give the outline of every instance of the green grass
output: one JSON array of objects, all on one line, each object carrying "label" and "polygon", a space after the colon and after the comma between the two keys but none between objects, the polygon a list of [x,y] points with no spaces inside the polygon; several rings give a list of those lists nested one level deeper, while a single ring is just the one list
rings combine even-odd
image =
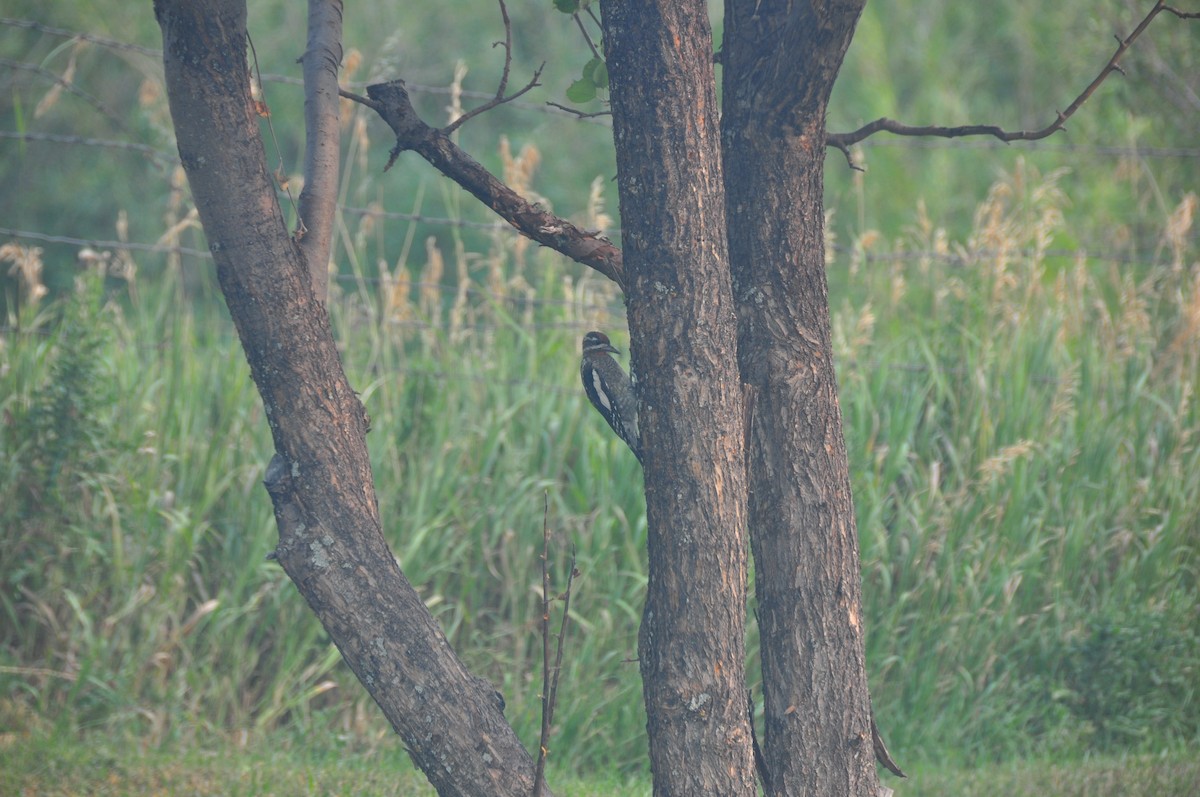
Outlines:
[{"label": "green grass", "polygon": [[1195,793],[1196,784],[1200,781],[1200,765],[1191,751],[1157,755],[1089,758],[1081,761],[1061,762],[1028,760],[964,770],[953,770],[924,768],[913,773],[909,780],[898,783],[892,779],[885,782],[905,797],[982,797],[994,795],[1044,795],[1048,797],[1116,797],[1123,794],[1132,797],[1185,797]]},{"label": "green grass", "polygon": [[[0,793],[64,797],[82,794],[128,797],[174,794],[250,797],[352,794],[361,797],[432,797],[435,793],[394,740],[368,749],[318,747],[281,735],[252,738],[247,744],[224,738],[207,739],[184,750],[139,748],[136,740],[122,741],[11,735],[0,738]],[[1172,751],[1157,755],[1096,757],[1074,762],[1028,761],[961,769],[925,765],[902,781],[885,774],[883,782],[904,797],[975,797],[1034,794],[1044,797],[1191,797],[1200,778],[1200,762],[1187,751]],[[651,794],[648,778],[579,777],[550,768],[547,784],[558,793],[584,797]]]},{"label": "green grass", "polygon": [[[950,738],[969,760],[1135,747],[1159,736],[1196,739],[1200,611],[1196,599],[1197,489],[1188,475],[1200,467],[1195,430],[1197,284],[1192,270],[1176,266],[1125,274],[1083,257],[1070,264],[1050,263],[1035,252],[1057,229],[1054,183],[1030,171],[998,185],[978,217],[984,221],[963,249],[966,267],[927,265],[876,273],[877,288],[864,305],[845,308],[838,321],[852,364],[842,370],[842,390],[860,526],[874,699],[884,723],[898,722],[895,745],[903,750],[942,748]],[[1007,249],[1035,254],[1001,258],[984,252]]]},{"label": "green grass", "polygon": [[[1081,252],[1073,260],[1046,256],[1046,242],[1064,231],[1056,178],[1026,167],[995,185],[969,238],[954,244],[921,227],[892,245],[897,255],[934,247],[922,257],[833,263],[835,337],[862,552],[869,669],[876,712],[890,746],[903,767],[977,765],[1040,755],[1070,761],[1193,745],[1200,734],[1200,606],[1196,590],[1200,455],[1196,403],[1200,291],[1190,245],[1165,240],[1160,264],[1121,269]],[[112,301],[98,303],[94,279],[68,303],[27,308],[0,346],[0,469],[0,697],[12,711],[42,717],[59,734],[128,734],[152,749],[203,749],[207,739],[292,733],[377,744],[390,733],[282,572],[266,559],[276,534],[261,478],[271,450],[260,405],[223,309],[180,301],[177,281],[127,284],[109,279]],[[511,236],[497,236],[487,254],[428,249],[421,283],[399,270],[384,284],[356,271],[333,292],[332,315],[349,374],[372,418],[371,451],[386,534],[405,570],[466,661],[505,694],[510,721],[532,750],[539,727],[538,566],[544,501],[554,536],[553,574],[559,585],[572,547],[580,568],[553,749],[571,771],[645,774],[644,718],[634,655],[645,578],[643,510],[637,464],[587,407],[575,382],[578,337],[586,328],[619,328],[611,287],[592,277],[577,278],[545,252],[532,257]],[[369,234],[365,221],[346,240]]]}]

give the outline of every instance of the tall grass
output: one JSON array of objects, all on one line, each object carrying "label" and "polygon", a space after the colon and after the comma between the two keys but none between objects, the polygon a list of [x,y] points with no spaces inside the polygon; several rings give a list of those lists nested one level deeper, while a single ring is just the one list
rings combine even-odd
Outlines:
[{"label": "tall grass", "polygon": [[925,259],[862,272],[867,302],[839,313],[843,394],[860,527],[876,710],[902,750],[993,757],[1036,753],[1068,753],[1196,739],[1200,726],[1200,602],[1196,600],[1200,505],[1196,402],[1200,265],[1169,237],[1194,207],[1195,196],[1184,199],[1163,244],[1172,255],[1159,266],[1123,270],[1079,252],[1073,260],[1052,262],[1044,256],[1062,221],[1056,177],[1024,168],[996,185],[976,215],[975,232],[966,242]]},{"label": "tall grass", "polygon": [[[955,243],[919,213],[907,237],[831,265],[839,371],[861,539],[871,677],[880,724],[900,761],[1002,759],[1035,751],[1067,755],[1194,743],[1200,730],[1200,602],[1197,598],[1197,336],[1200,332],[1200,280],[1187,198],[1163,225],[1161,263],[1122,270],[1081,250],[1069,258],[1047,256],[1064,236],[1057,178],[1023,167],[995,185],[966,239]],[[31,306],[0,340],[0,413],[4,419],[0,500],[0,717],[9,726],[134,733],[147,746],[294,731],[307,744],[397,745],[282,572],[264,558],[276,542],[269,502],[259,483],[271,450],[260,404],[223,310],[179,301],[179,271],[175,277],[136,287],[109,279],[104,302],[94,273],[66,305]],[[372,419],[370,446],[385,533],[405,571],[469,665],[505,694],[509,719],[532,748],[539,727],[538,587],[543,503],[548,497],[558,582],[572,547],[580,569],[551,759],[571,768],[637,771],[644,766],[644,719],[634,656],[645,577],[645,528],[639,466],[589,409],[576,385],[577,340],[586,329],[621,327],[610,286],[497,230],[487,251],[469,252],[463,242],[411,241],[415,254],[394,262],[383,255],[385,217],[344,219],[341,256],[347,267],[331,295],[331,312],[347,370]],[[536,153],[503,154],[514,182],[530,177]],[[587,224],[606,226],[598,192]]]}]

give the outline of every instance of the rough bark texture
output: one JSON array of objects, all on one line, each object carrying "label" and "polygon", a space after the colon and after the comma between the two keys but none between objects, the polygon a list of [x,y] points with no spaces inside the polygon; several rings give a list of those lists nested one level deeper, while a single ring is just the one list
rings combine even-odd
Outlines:
[{"label": "rough bark texture", "polygon": [[725,239],[725,220],[710,29],[703,0],[633,0],[602,2],[602,23],[610,78],[633,368],[639,383],[649,536],[649,579],[639,647],[656,795],[752,795],[755,787],[744,690],[745,544],[745,480],[742,440],[741,390],[736,369],[736,335]]},{"label": "rough bark texture", "polygon": [[857,535],[833,361],[824,256],[822,199],[826,103],[863,2],[792,3],[787,0],[732,0],[726,5],[722,134],[725,158],[730,251],[738,316],[738,348],[741,373],[753,398],[748,459],[751,489],[749,517],[755,563],[764,691],[764,752],[769,776],[768,795],[875,795],[878,790],[865,664]]},{"label": "rough bark texture", "polygon": [[368,418],[344,376],[323,306],[315,300],[305,257],[287,232],[266,165],[249,90],[244,0],[158,0],[154,7],[163,33],[165,77],[179,150],[216,264],[220,283],[264,403],[276,450],[266,477],[281,535],[275,554],[359,678],[406,743],[412,757],[442,795],[528,795],[533,785],[533,762],[503,718],[491,687],[467,672],[399,568],[382,535],[365,440]]}]

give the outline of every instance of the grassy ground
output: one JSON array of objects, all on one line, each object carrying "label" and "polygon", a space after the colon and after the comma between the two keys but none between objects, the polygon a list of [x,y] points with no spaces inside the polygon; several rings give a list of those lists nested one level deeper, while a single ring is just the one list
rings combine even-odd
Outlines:
[{"label": "grassy ground", "polygon": [[[286,733],[240,741],[212,737],[193,747],[141,750],[137,738],[121,744],[98,735],[70,738],[5,735],[0,738],[0,795],[51,797],[86,794],[107,797],[149,797],[153,795],[178,795],[238,797],[289,797],[347,795],[358,797],[435,797],[436,792],[413,765],[395,737],[369,751],[355,748],[330,749],[325,741],[312,750],[307,741]],[[586,779],[551,768],[548,773],[551,785],[558,793],[590,797],[627,793],[650,794],[649,782],[641,779],[605,780],[599,776]]]},{"label": "grassy ground", "polygon": [[[166,794],[235,797],[289,797],[340,795],[360,797],[432,797],[435,793],[394,741],[372,752],[311,750],[292,737],[263,737],[244,747],[216,740],[193,749],[143,751],[135,744],[114,744],[111,740],[89,737],[83,740],[0,736],[0,794],[63,797],[86,794],[102,797],[149,797]],[[900,797],[991,797],[995,795],[1037,795],[1041,797],[1192,797],[1200,780],[1200,762],[1193,751],[1179,751],[1153,756],[1102,757],[1067,763],[1024,761],[959,770],[922,766],[903,781],[884,774],[884,782]],[[551,770],[548,783],[557,793],[583,797],[650,795],[651,785],[646,778],[629,778],[619,781],[574,776]]]}]

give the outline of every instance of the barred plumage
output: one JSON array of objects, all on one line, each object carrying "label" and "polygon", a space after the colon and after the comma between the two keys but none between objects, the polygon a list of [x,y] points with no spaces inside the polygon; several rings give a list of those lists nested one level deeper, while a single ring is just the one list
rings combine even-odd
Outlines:
[{"label": "barred plumage", "polygon": [[638,428],[637,410],[638,402],[631,382],[621,367],[611,355],[619,353],[604,333],[592,330],[584,336],[582,345],[581,378],[586,394],[592,404],[621,439],[625,441],[641,463],[641,440]]}]

